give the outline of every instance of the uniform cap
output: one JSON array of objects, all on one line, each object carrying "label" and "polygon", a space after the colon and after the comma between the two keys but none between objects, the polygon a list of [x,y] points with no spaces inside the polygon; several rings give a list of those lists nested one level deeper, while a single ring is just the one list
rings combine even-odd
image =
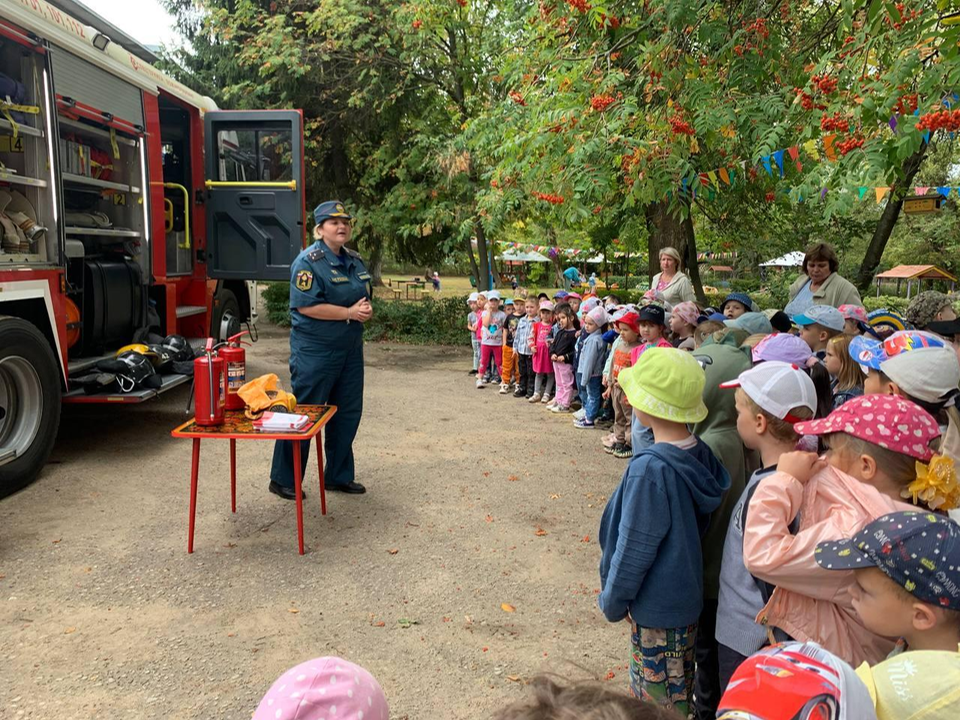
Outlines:
[{"label": "uniform cap", "polygon": [[818,543],[815,552],[815,558],[820,567],[829,570],[855,570],[874,566],[916,598],[926,603],[955,611],[960,611],[960,525],[946,517],[931,512],[902,511],[885,515],[869,523],[854,537]]},{"label": "uniform cap", "polygon": [[824,305],[812,305],[804,312],[793,317],[793,321],[799,326],[808,326],[814,324],[818,324],[823,327],[838,332],[844,331],[845,320],[841,312],[832,306]]},{"label": "uniform cap", "polygon": [[935,455],[929,444],[941,434],[938,424],[930,414],[912,402],[899,396],[871,394],[852,398],[841,405],[824,418],[800,422],[795,426],[798,433],[806,435],[822,435],[834,433],[843,433],[897,453],[927,462]]},{"label": "uniform cap", "polygon": [[780,419],[793,424],[801,420],[789,414],[791,410],[798,407],[807,407],[814,415],[817,410],[817,398],[816,389],[810,376],[796,365],[784,362],[774,361],[762,363],[740,374],[737,379],[720,384],[720,388],[732,388],[739,387],[762,409]]},{"label": "uniform cap", "polygon": [[352,216],[346,212],[344,205],[338,199],[321,203],[314,209],[314,218],[317,225],[321,224],[326,220],[332,218],[339,218],[352,219]]}]

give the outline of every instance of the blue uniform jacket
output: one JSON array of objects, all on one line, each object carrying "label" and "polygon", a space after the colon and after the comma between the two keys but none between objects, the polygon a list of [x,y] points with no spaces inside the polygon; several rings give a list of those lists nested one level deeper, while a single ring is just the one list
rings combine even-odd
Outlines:
[{"label": "blue uniform jacket", "polygon": [[344,247],[339,256],[332,253],[321,239],[299,253],[291,267],[290,305],[292,327],[296,337],[335,344],[344,339],[357,339],[363,332],[363,323],[314,319],[301,314],[297,309],[324,303],[345,307],[350,307],[363,297],[372,298],[371,277],[357,252]]}]

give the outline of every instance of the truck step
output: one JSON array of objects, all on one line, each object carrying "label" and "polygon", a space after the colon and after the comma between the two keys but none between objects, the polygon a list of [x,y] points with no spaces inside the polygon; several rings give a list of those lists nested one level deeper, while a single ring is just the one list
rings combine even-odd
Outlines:
[{"label": "truck step", "polygon": [[191,376],[176,374],[162,375],[162,386],[157,389],[144,389],[129,393],[111,393],[85,394],[82,388],[77,388],[63,395],[62,402],[75,404],[84,403],[91,404],[114,403],[139,403],[152,398],[190,381]]}]

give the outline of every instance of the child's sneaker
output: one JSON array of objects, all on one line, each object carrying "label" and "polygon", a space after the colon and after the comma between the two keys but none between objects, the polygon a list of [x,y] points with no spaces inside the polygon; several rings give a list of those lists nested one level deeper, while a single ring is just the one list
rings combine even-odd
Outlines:
[{"label": "child's sneaker", "polygon": [[614,454],[616,450],[617,446],[621,445],[620,443],[616,443],[613,445],[609,445],[604,444],[603,449],[608,454]]},{"label": "child's sneaker", "polygon": [[544,404],[548,404],[550,403],[552,398],[549,394],[544,394],[540,401],[540,402]]},{"label": "child's sneaker", "polygon": [[605,448],[610,448],[614,447],[617,443],[616,437],[614,433],[610,433],[601,440]]},{"label": "child's sneaker", "polygon": [[509,392],[509,386],[505,384],[501,384],[500,387],[499,394],[508,394]]},{"label": "child's sneaker", "polygon": [[569,406],[559,405],[561,404],[555,404],[549,408],[552,412],[557,413],[569,413],[570,411]]},{"label": "child's sneaker", "polygon": [[613,424],[613,420],[609,418],[601,417],[595,418],[595,423],[598,427],[605,428],[610,428]]},{"label": "child's sneaker", "polygon": [[528,402],[533,403],[537,403],[541,401],[541,395],[538,393],[534,393],[529,399],[528,397]]},{"label": "child's sneaker", "polygon": [[574,419],[573,423],[575,427],[582,429],[591,429],[595,428],[595,423],[584,418],[580,418],[578,419]]},{"label": "child's sneaker", "polygon": [[629,445],[623,444],[619,444],[613,451],[613,455],[618,458],[623,459],[631,458],[633,454],[632,449]]},{"label": "child's sneaker", "polygon": [[517,388],[513,394],[514,397],[517,398],[525,397],[525,393],[522,389],[518,388]]},{"label": "child's sneaker", "polygon": [[483,389],[484,387],[484,383],[482,379],[478,378],[476,385],[477,389]]},{"label": "child's sneaker", "polygon": [[586,410],[583,408],[577,410],[574,414],[574,418],[575,420],[579,420],[585,418]]}]

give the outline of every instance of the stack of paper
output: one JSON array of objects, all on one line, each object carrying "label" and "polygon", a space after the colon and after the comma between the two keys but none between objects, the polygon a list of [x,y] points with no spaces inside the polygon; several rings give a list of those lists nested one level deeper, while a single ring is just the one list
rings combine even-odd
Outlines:
[{"label": "stack of paper", "polygon": [[260,418],[252,423],[256,430],[267,432],[273,432],[296,431],[301,430],[310,423],[310,419],[307,415],[287,413],[271,412],[267,411]]}]

